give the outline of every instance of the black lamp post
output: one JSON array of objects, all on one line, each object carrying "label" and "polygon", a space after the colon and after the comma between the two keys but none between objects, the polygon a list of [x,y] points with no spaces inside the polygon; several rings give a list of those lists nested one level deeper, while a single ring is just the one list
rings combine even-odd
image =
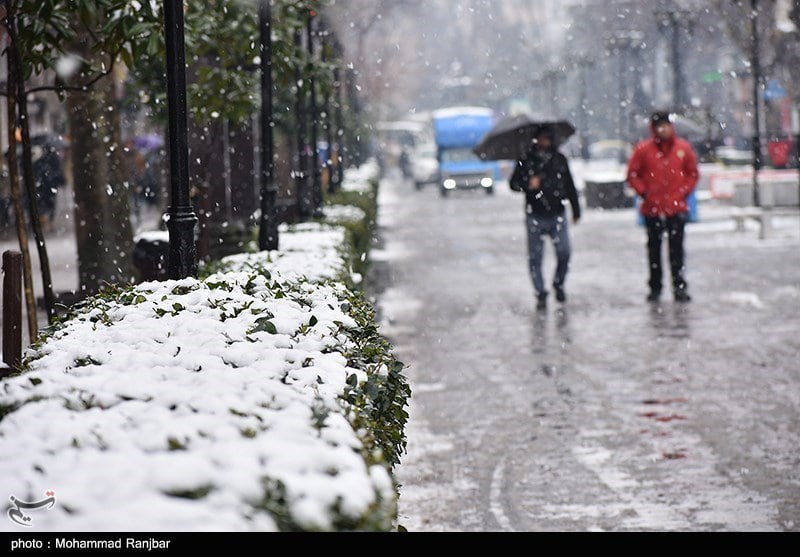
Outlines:
[{"label": "black lamp post", "polygon": [[316,86],[313,67],[315,35],[314,26],[315,13],[312,9],[308,14],[307,25],[307,45],[309,60],[309,85],[310,95],[309,106],[310,110],[311,152],[312,213],[314,217],[323,217],[322,206],[323,201],[322,197],[321,173],[319,157],[318,142],[319,113],[317,101]]},{"label": "black lamp post", "polygon": [[[354,67],[348,67],[344,76],[346,91],[347,105],[356,123],[355,126],[360,127],[362,108],[357,81],[359,73]],[[348,137],[350,145],[346,150],[348,156],[352,154],[355,166],[363,164],[365,157],[361,135],[356,129],[353,134]]]},{"label": "black lamp post", "polygon": [[[323,105],[325,141],[327,145],[327,159],[322,163],[328,172],[328,192],[335,192],[333,165],[333,117],[331,111],[331,89],[327,88],[323,97]],[[325,66],[329,57],[329,51],[331,48],[329,36],[330,36],[330,31],[324,19],[320,19],[321,55],[321,61]]]},{"label": "black lamp post", "polygon": [[753,203],[756,207],[760,206],[760,191],[758,175],[762,165],[760,125],[761,72],[760,67],[759,45],[758,22],[758,4],[757,0],[751,0],[751,15],[752,33],[751,64],[753,80],[754,130],[752,141],[753,155]]},{"label": "black lamp post", "polygon": [[335,117],[336,141],[336,153],[337,151],[335,170],[336,178],[334,182],[335,186],[335,191],[340,189],[344,179],[344,151],[345,139],[343,110],[344,96],[343,78],[340,66],[338,62],[334,70]]},{"label": "black lamp post", "polygon": [[309,186],[307,169],[308,163],[307,150],[308,140],[307,135],[306,106],[303,82],[303,70],[301,58],[303,50],[301,29],[295,29],[294,34],[294,43],[295,53],[298,59],[294,67],[294,74],[296,90],[295,109],[297,140],[297,168],[295,172],[296,190],[299,220],[304,221],[311,217],[313,201],[310,196],[311,192]]},{"label": "black lamp post", "polygon": [[168,259],[168,275],[170,279],[179,279],[197,275],[196,249],[194,239],[194,229],[198,220],[191,205],[188,174],[187,106],[186,95],[183,5],[183,0],[164,0],[164,6],[166,53],[169,152],[171,195],[171,204],[168,209],[169,252]]},{"label": "black lamp post", "polygon": [[271,0],[260,0],[259,9],[260,33],[261,105],[261,119],[260,123],[261,141],[260,201],[261,213],[259,235],[259,249],[264,250],[277,250],[279,243],[278,227],[276,211],[277,188],[274,182],[274,140],[272,124],[273,117],[272,94],[271,2]]}]

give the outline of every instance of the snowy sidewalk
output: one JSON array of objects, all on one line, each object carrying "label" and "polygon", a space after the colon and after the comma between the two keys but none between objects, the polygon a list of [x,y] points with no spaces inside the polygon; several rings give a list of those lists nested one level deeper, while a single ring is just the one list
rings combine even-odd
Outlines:
[{"label": "snowy sidewalk", "polygon": [[[793,530],[800,528],[796,447],[800,447],[800,377],[797,373],[800,343],[800,224],[797,219],[780,220],[773,237],[761,241],[754,226],[737,233],[729,208],[701,203],[699,223],[689,225],[686,232],[687,276],[694,301],[676,305],[667,293],[660,304],[647,304],[645,233],[632,210],[587,210],[580,224],[571,227],[573,255],[565,305],[537,314],[528,272],[522,199],[501,187],[493,198],[465,193],[441,200],[434,188],[414,193],[412,183],[388,182],[382,188],[380,222],[385,248],[379,256],[386,289],[379,295],[384,330],[408,368],[413,391],[408,454],[401,466],[401,523],[411,530]],[[545,259],[547,275],[552,276],[554,253],[548,244]]]}]

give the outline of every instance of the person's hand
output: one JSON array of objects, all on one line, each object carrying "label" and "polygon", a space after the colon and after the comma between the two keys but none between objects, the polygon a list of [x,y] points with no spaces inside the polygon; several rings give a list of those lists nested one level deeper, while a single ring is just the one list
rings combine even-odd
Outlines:
[{"label": "person's hand", "polygon": [[541,187],[541,178],[538,176],[534,176],[530,178],[529,183],[529,190],[539,190]]},{"label": "person's hand", "polygon": [[580,217],[573,217],[573,224],[577,224],[576,225],[580,222]]}]

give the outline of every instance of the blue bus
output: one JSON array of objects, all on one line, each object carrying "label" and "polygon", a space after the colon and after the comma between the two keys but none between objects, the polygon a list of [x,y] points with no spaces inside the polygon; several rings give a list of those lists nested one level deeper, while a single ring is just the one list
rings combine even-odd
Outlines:
[{"label": "blue bus", "polygon": [[483,161],[471,151],[492,127],[495,122],[495,114],[490,108],[466,106],[456,106],[433,111],[432,118],[440,175],[439,183],[441,196],[447,196],[449,192],[458,189],[482,189],[489,195],[493,194],[495,182],[503,176],[499,161]]}]

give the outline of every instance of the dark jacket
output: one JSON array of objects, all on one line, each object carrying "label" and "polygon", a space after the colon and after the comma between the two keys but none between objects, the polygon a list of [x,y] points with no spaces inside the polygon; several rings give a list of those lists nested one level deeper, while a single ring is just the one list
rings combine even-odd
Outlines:
[{"label": "dark jacket", "polygon": [[[578,197],[570,171],[566,157],[558,151],[540,151],[536,150],[528,153],[527,157],[518,161],[510,182],[511,189],[525,192],[528,207],[531,214],[546,216],[556,216],[565,213],[563,201],[568,200],[572,208],[572,213],[574,220],[580,218],[580,207]],[[542,184],[540,190],[528,190],[529,179],[534,176],[539,176]]]},{"label": "dark jacket", "polygon": [[33,164],[33,168],[37,200],[39,204],[40,211],[44,214],[50,214],[55,210],[56,195],[57,189],[64,187],[66,182],[58,153],[53,148],[45,147],[45,152]]}]

